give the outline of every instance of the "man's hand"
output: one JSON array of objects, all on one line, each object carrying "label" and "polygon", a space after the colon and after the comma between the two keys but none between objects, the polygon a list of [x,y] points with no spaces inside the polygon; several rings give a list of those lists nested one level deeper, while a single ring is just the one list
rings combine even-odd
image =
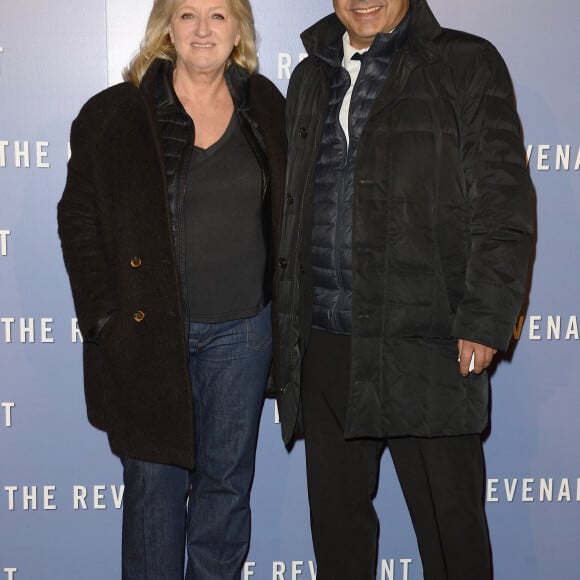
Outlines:
[{"label": "man's hand", "polygon": [[461,375],[465,377],[469,374],[469,368],[472,355],[474,355],[474,361],[473,372],[478,375],[484,370],[488,368],[492,361],[494,355],[496,354],[497,350],[487,346],[477,343],[462,339],[458,339],[458,353],[459,371]]}]

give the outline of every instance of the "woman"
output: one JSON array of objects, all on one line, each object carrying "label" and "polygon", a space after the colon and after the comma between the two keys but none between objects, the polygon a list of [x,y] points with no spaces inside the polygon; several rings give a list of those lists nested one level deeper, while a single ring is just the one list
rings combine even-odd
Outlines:
[{"label": "woman", "polygon": [[169,580],[183,578],[185,546],[188,554],[186,578],[224,580],[238,578],[249,544],[250,522],[249,495],[253,474],[258,426],[271,357],[271,281],[272,241],[277,235],[284,174],[285,142],[282,96],[268,80],[254,73],[257,67],[253,19],[248,0],[155,0],[141,49],[124,75],[128,82],[109,88],[88,101],[73,124],[71,136],[72,152],[65,191],[58,207],[59,231],[84,344],[85,389],[89,421],[107,432],[112,451],[121,457],[124,470],[123,580]]}]

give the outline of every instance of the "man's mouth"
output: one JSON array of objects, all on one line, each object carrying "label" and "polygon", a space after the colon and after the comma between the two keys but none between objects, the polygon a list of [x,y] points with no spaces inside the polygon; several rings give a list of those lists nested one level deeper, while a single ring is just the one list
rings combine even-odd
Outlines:
[{"label": "man's mouth", "polygon": [[368,8],[362,9],[364,8],[357,9],[353,9],[354,14],[360,14],[367,15],[372,14],[379,11],[381,9],[381,5],[376,7]]}]

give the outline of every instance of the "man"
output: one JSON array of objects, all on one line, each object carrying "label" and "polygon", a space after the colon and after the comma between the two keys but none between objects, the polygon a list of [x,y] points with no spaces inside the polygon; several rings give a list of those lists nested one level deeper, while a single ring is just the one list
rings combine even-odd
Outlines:
[{"label": "man", "polygon": [[278,353],[279,407],[285,443],[304,429],[312,530],[319,580],[368,580],[376,576],[378,522],[373,503],[382,448],[388,444],[414,525],[426,580],[490,580],[490,551],[483,503],[483,463],[480,436],[488,421],[488,381],[487,370],[497,349],[506,350],[523,300],[533,231],[533,198],[511,85],[504,63],[494,47],[483,39],[440,27],[425,0],[334,0],[334,12],[301,35],[309,56],[295,69],[288,92],[289,160],[285,212],[278,271]]}]

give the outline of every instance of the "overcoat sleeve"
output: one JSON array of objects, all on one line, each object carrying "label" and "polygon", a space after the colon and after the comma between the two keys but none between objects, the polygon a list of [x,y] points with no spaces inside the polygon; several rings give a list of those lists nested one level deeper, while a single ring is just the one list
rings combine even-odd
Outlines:
[{"label": "overcoat sleeve", "polygon": [[57,209],[58,219],[58,228],[65,264],[70,280],[75,307],[81,332],[86,341],[94,341],[115,307],[110,278],[111,273],[101,234],[102,228],[103,213],[95,185],[94,165],[96,141],[94,128],[90,131],[82,112],[73,123],[71,131],[71,149],[72,153],[68,166],[66,185]]},{"label": "overcoat sleeve", "polygon": [[462,157],[467,186],[466,220],[468,246],[467,251],[468,258],[464,294],[455,315],[452,332],[454,336],[504,350],[508,347],[525,293],[534,227],[534,194],[526,162],[519,119],[516,110],[512,85],[503,59],[492,45],[486,44],[484,49],[470,64],[466,83],[462,90]]}]

